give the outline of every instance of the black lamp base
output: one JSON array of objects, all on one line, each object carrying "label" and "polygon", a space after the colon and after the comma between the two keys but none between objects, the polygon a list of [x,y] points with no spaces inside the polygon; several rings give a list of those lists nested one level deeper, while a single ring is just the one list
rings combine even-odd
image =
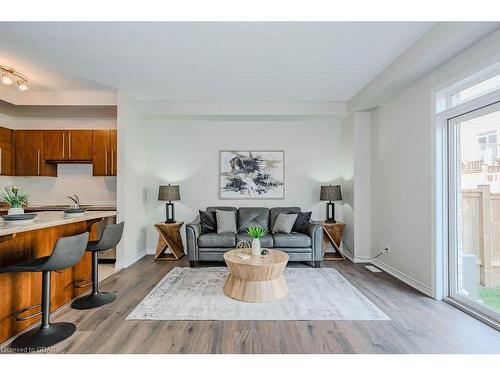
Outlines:
[{"label": "black lamp base", "polygon": [[335,207],[334,203],[330,201],[326,205],[326,217],[325,222],[328,223],[336,223],[335,218]]},{"label": "black lamp base", "polygon": [[175,213],[174,204],[170,202],[168,203],[166,203],[166,218],[165,223],[175,223]]}]

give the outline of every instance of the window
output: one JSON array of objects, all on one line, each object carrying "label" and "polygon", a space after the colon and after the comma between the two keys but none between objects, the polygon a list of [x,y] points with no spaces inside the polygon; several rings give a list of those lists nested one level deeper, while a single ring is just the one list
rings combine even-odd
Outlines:
[{"label": "window", "polygon": [[483,80],[475,84],[464,87],[457,92],[451,94],[450,99],[451,97],[450,104],[452,107],[471,100],[496,90],[500,88],[500,73],[488,79]]},{"label": "window", "polygon": [[[477,138],[479,155],[479,159],[483,164],[488,165],[493,165],[497,160],[497,132],[499,129],[489,132],[483,133],[479,133]],[[500,122],[498,125],[500,126]]]}]

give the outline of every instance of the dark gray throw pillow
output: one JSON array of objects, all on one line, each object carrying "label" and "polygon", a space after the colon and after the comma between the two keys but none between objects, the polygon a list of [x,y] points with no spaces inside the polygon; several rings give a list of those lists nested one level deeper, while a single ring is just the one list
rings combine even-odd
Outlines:
[{"label": "dark gray throw pillow", "polygon": [[291,231],[301,233],[307,234],[307,228],[311,218],[312,212],[299,212],[298,215],[293,227]]},{"label": "dark gray throw pillow", "polygon": [[202,211],[200,210],[199,212],[201,228],[201,232],[202,234],[207,233],[213,233],[217,231],[215,212],[209,211]]}]

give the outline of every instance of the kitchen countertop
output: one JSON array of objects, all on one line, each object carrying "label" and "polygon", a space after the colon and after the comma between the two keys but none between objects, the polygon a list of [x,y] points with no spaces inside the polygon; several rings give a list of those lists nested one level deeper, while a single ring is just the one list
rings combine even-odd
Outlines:
[{"label": "kitchen countertop", "polygon": [[[84,216],[80,217],[73,217],[69,218],[64,216],[64,212],[60,211],[43,211],[38,213],[33,223],[21,225],[17,224],[8,224],[6,223],[0,227],[0,237],[17,233],[25,232],[62,225],[80,222],[90,220],[116,216],[116,211],[96,211],[86,212]],[[0,222],[5,223],[2,219]]]},{"label": "kitchen countertop", "polygon": [[[41,205],[39,206],[36,205],[24,207],[25,212],[51,211],[62,211],[65,209],[69,208],[69,205]],[[85,208],[88,211],[116,211],[116,205],[80,205],[81,208]],[[9,207],[0,207],[0,214],[4,214],[8,211]]]}]

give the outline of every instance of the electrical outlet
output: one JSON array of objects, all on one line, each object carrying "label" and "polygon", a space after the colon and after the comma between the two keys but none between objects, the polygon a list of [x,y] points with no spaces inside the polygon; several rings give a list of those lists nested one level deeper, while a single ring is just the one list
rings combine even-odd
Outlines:
[{"label": "electrical outlet", "polygon": [[391,247],[390,249],[390,244],[386,244],[386,245],[383,252],[386,253],[390,253]]}]

